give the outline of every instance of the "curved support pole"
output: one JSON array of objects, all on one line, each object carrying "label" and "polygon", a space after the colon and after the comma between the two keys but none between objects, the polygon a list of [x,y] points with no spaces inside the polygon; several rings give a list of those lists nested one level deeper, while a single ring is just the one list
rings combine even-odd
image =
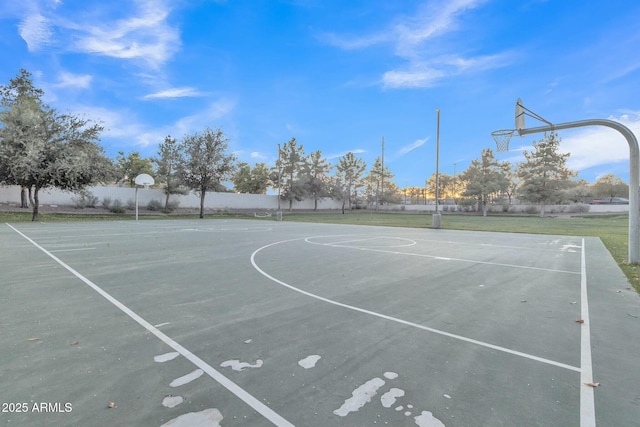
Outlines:
[{"label": "curved support pole", "polygon": [[520,136],[536,133],[540,133],[572,128],[591,126],[605,126],[616,130],[622,134],[626,139],[629,145],[630,154],[629,191],[629,212],[628,263],[637,265],[640,261],[640,163],[640,152],[637,139],[630,129],[618,122],[605,119],[590,119],[585,120],[555,124],[551,126],[547,126],[517,130]]}]

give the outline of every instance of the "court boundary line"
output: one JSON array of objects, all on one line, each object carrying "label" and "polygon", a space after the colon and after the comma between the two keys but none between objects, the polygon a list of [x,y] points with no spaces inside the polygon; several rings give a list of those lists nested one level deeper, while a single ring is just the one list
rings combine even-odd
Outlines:
[{"label": "court boundary line", "polygon": [[278,427],[294,427],[294,425],[288,421],[224,375],[193,353],[146,321],[146,320],[77,271],[51,253],[32,239],[8,223],[4,223],[9,227],[37,248],[79,279],[136,322],[172,348],[196,366],[204,371],[213,379],[261,415]]},{"label": "court boundary line", "polygon": [[[287,283],[272,276],[260,268],[255,260],[255,256],[261,251],[268,248],[279,244],[288,243],[295,241],[305,241],[311,237],[299,238],[289,239],[271,243],[263,246],[255,250],[251,255],[250,260],[252,265],[261,275],[274,282],[291,290],[310,297],[336,306],[376,317],[419,329],[450,338],[513,355],[580,373],[581,368],[511,349],[440,330],[376,312],[336,301],[301,289]],[[316,237],[325,237],[323,236],[313,236]]]},{"label": "court boundary line", "polygon": [[590,324],[587,291],[586,258],[585,238],[582,239],[581,268],[581,319],[583,322],[581,325],[581,336],[580,391],[580,427],[596,427],[594,387],[586,385],[593,382],[592,361],[590,337]]}]

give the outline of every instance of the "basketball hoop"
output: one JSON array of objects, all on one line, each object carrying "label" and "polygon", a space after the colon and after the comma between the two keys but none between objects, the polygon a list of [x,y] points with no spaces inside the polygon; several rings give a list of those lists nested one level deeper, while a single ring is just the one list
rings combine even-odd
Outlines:
[{"label": "basketball hoop", "polygon": [[510,129],[512,130],[498,130],[491,133],[494,140],[496,142],[497,152],[505,152],[509,151],[509,143],[512,137],[516,130]]}]

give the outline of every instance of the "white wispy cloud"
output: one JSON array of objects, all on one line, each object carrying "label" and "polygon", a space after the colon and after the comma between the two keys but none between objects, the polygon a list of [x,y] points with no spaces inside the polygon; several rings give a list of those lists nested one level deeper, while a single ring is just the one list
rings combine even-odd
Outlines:
[{"label": "white wispy cloud", "polygon": [[396,51],[398,55],[406,57],[411,57],[416,54],[415,49],[426,41],[443,35],[458,29],[458,18],[463,12],[478,7],[487,0],[437,0],[423,3],[414,16],[403,19],[402,21],[395,25],[394,30],[396,37]]},{"label": "white wispy cloud", "polygon": [[80,88],[85,89],[89,87],[93,79],[93,76],[86,74],[75,74],[68,72],[61,72],[58,79],[58,82],[53,85],[54,87],[63,88]]},{"label": "white wispy cloud", "polygon": [[269,157],[257,151],[254,151],[250,153],[250,157],[253,159],[260,160],[267,160],[268,158]]},{"label": "white wispy cloud", "polygon": [[[577,170],[603,165],[629,161],[629,146],[625,138],[618,132],[610,128],[598,126],[600,127],[589,127],[562,138],[559,151],[572,153],[567,162],[568,167]],[[618,121],[630,129],[638,139],[640,135],[640,111],[615,117],[609,117],[610,120]]]},{"label": "white wispy cloud", "polygon": [[398,152],[398,155],[401,156],[405,155],[423,145],[429,140],[429,137],[423,139],[419,139],[410,144],[406,146],[401,148]]},{"label": "white wispy cloud", "polygon": [[195,114],[181,118],[173,126],[173,133],[181,136],[196,131],[200,131],[205,128],[215,126],[216,121],[228,115],[234,110],[236,103],[230,99],[221,99],[211,103],[205,108],[200,110]]},{"label": "white wispy cloud", "polygon": [[50,44],[53,33],[52,26],[50,20],[38,13],[34,13],[27,16],[22,20],[18,26],[19,33],[21,37],[26,43],[29,51],[32,52],[37,51]]},{"label": "white wispy cloud", "polygon": [[387,88],[425,88],[435,86],[438,81],[445,76],[445,71],[426,67],[419,70],[393,70],[385,72],[382,77],[382,85]]},{"label": "white wispy cloud", "polygon": [[150,94],[143,97],[143,99],[156,99],[171,98],[194,97],[203,96],[204,94],[191,87],[184,87],[182,88],[172,88]]},{"label": "white wispy cloud", "polygon": [[162,142],[167,135],[171,135],[179,139],[188,134],[201,131],[207,127],[214,127],[216,121],[223,119],[233,111],[235,103],[229,100],[221,99],[210,104],[205,108],[192,115],[186,116],[160,127],[149,125],[133,111],[125,110],[115,110],[107,108],[84,105],[77,105],[70,108],[71,112],[82,116],[102,124],[104,128],[101,137],[108,144],[112,141],[118,142],[125,141],[130,142],[130,148],[141,147],[151,147]]},{"label": "white wispy cloud", "polygon": [[365,153],[367,151],[363,149],[352,149],[354,150],[349,150],[336,154],[329,155],[326,157],[329,161],[330,160],[342,157],[346,155],[346,154],[350,152],[354,154],[354,155],[359,154]]},{"label": "white wispy cloud", "polygon": [[455,55],[449,55],[433,58],[428,61],[410,61],[404,68],[387,71],[383,75],[381,81],[382,85],[386,88],[425,88],[435,86],[444,78],[449,78],[472,72],[475,73],[490,69],[498,68],[507,64],[512,56],[509,52],[499,54],[479,56],[471,58],[467,58]]},{"label": "white wispy cloud", "polygon": [[392,41],[394,39],[391,35],[383,33],[366,36],[357,36],[353,37],[347,36],[343,36],[336,34],[330,33],[322,36],[322,40],[326,43],[344,50],[353,50],[360,49]]},{"label": "white wispy cloud", "polygon": [[109,8],[98,8],[88,13],[76,14],[65,8],[62,1],[25,0],[15,13],[22,19],[18,27],[19,34],[25,41],[30,51],[37,51],[47,47],[54,47],[58,50],[83,53],[137,61],[153,69],[157,69],[171,58],[181,47],[180,31],[167,21],[171,11],[170,2],[163,0],[134,0],[130,8],[124,8],[116,12],[125,17],[115,18],[108,14]]},{"label": "white wispy cloud", "polygon": [[[422,88],[435,86],[440,80],[470,72],[477,72],[504,66],[509,62],[511,55],[506,53],[472,56],[456,53],[442,55],[439,51],[441,46],[433,44],[434,40],[460,29],[460,17],[466,12],[482,5],[488,0],[432,0],[423,3],[412,16],[397,17],[394,24],[388,25],[381,32],[367,35],[345,36],[330,34],[324,36],[324,42],[344,50],[360,49],[387,44],[392,46],[395,55],[403,60],[398,66],[383,73],[379,83],[386,88]],[[468,50],[466,46],[460,46],[459,50]]]},{"label": "white wispy cloud", "polygon": [[82,52],[124,59],[136,59],[144,62],[153,67],[158,67],[166,62],[179,48],[181,44],[179,33],[177,29],[168,24],[167,19],[171,9],[163,1],[147,0],[139,0],[135,2],[137,9],[132,16],[112,22],[95,22],[79,24],[76,29],[74,48]]}]

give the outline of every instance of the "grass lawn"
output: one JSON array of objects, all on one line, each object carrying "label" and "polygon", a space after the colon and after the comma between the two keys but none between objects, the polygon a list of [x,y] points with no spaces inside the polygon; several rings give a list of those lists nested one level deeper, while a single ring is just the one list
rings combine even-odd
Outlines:
[{"label": "grass lawn", "polygon": [[[628,215],[596,215],[576,217],[550,217],[499,215],[485,217],[474,215],[443,214],[441,224],[442,229],[562,235],[599,237],[610,252],[635,289],[640,293],[640,265],[628,265],[627,259],[628,251]],[[430,214],[396,213],[380,213],[366,212],[330,213],[283,213],[285,221],[352,224],[359,225],[390,226],[420,228],[431,228],[432,218]],[[133,214],[81,214],[59,213],[41,213],[39,217],[41,222],[85,221],[108,220],[135,220]],[[27,212],[0,212],[0,222],[5,223],[26,222],[31,220],[31,214]],[[198,219],[197,214],[179,215],[145,215],[140,220],[169,219]],[[237,218],[254,219],[253,215],[231,214],[209,214],[206,218]]]}]

